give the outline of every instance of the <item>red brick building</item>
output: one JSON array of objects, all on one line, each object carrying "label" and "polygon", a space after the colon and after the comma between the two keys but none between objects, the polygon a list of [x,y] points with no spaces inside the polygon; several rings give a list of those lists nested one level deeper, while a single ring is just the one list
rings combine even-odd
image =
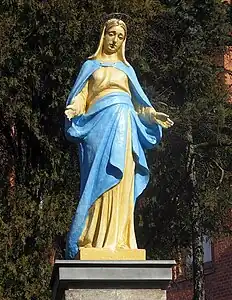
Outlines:
[{"label": "red brick building", "polygon": [[226,71],[225,74],[225,82],[228,86],[229,92],[231,96],[230,97],[229,101],[232,103],[232,46],[228,47],[228,50],[224,58],[224,67]]},{"label": "red brick building", "polygon": [[[208,253],[205,259],[205,278],[206,300],[232,300],[232,237],[228,237],[216,241],[207,247],[205,248]],[[193,287],[190,279],[186,279],[185,274],[177,278],[171,285],[167,293],[167,300],[192,300],[193,292]],[[210,249],[211,255],[209,252]]]}]

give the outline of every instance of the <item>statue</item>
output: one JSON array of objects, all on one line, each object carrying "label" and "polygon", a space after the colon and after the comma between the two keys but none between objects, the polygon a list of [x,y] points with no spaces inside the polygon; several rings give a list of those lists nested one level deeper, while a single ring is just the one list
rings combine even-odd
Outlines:
[{"label": "statue", "polygon": [[66,259],[75,259],[80,247],[90,248],[123,249],[137,249],[134,227],[134,207],[136,200],[148,184],[149,178],[149,172],[145,157],[144,150],[154,147],[160,140],[162,135],[162,127],[168,128],[173,125],[168,115],[155,111],[140,85],[132,67],[125,58],[125,47],[127,35],[127,28],[125,23],[118,19],[110,19],[105,24],[97,50],[83,65],[68,98],[65,112],[66,118],[66,137],[79,145],[81,177],[80,198],[78,207],[72,221],[71,227],[67,238]]}]

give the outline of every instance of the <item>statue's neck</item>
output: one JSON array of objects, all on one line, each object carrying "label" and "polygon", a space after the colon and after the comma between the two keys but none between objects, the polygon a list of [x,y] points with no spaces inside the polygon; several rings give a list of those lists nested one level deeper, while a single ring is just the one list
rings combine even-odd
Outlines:
[{"label": "statue's neck", "polygon": [[116,62],[120,61],[119,56],[118,58],[118,53],[108,54],[104,53],[100,53],[102,54],[98,57],[98,61],[99,60],[103,62]]}]

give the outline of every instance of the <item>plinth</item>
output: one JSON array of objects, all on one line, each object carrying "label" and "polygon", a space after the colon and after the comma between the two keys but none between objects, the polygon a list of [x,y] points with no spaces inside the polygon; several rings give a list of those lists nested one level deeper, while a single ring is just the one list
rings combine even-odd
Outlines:
[{"label": "plinth", "polygon": [[140,261],[136,261],[130,260],[126,261],[114,260],[97,261],[91,260],[86,261],[82,260],[59,260],[55,262],[51,282],[53,300],[139,300],[166,300],[166,289],[172,277],[172,268],[175,264],[174,260]]},{"label": "plinth", "polygon": [[87,248],[81,247],[79,251],[77,259],[80,260],[130,260],[134,260],[138,261],[142,260],[146,260],[146,253],[145,249],[119,249],[113,250],[101,248]]}]

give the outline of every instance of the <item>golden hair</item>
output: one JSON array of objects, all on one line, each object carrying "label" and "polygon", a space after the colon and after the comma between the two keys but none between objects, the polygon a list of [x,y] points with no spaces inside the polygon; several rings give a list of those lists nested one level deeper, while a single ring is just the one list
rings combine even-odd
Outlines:
[{"label": "golden hair", "polygon": [[99,58],[101,55],[103,49],[104,37],[106,33],[111,27],[116,26],[120,26],[124,29],[125,33],[125,37],[123,42],[118,52],[118,55],[119,59],[127,65],[129,65],[129,64],[125,57],[125,47],[127,35],[127,27],[125,23],[122,20],[114,18],[113,19],[109,19],[104,25],[104,26],[99,43],[98,47],[95,53],[88,58],[91,59],[99,59]]}]

